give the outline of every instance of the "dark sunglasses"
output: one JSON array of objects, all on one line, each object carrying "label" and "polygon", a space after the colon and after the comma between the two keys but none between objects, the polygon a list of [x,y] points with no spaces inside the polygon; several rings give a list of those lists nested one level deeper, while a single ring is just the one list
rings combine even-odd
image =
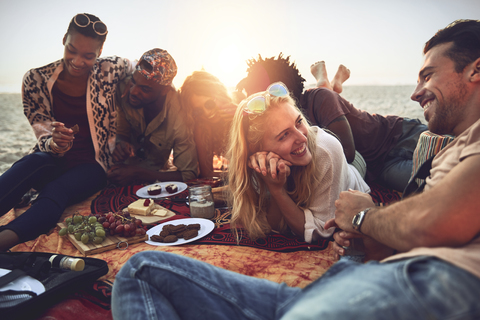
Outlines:
[{"label": "dark sunglasses", "polygon": [[204,103],[204,105],[205,109],[210,110],[212,110],[216,108],[217,106],[215,99],[210,99],[208,100]]},{"label": "dark sunglasses", "polygon": [[89,17],[86,15],[82,13],[76,15],[73,19],[74,23],[79,27],[83,27],[81,28],[87,27],[91,24],[93,24],[93,29],[96,34],[102,36],[107,34],[108,33],[106,25],[101,21],[94,21],[96,22],[91,21]]}]

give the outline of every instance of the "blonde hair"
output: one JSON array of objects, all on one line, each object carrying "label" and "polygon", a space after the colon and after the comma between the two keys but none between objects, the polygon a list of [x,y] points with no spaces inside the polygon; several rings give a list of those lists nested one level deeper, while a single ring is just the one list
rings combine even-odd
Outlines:
[{"label": "blonde hair", "polygon": [[[260,115],[245,115],[243,109],[253,96],[264,95],[260,93],[251,96],[240,104],[236,111],[232,124],[226,156],[229,161],[229,169],[228,176],[229,190],[228,199],[231,210],[231,226],[238,242],[241,237],[240,228],[244,228],[252,240],[265,237],[271,230],[266,217],[269,200],[268,190],[263,180],[255,171],[248,167],[248,160],[250,155],[262,150],[262,139],[268,127],[267,123],[271,113],[275,112],[279,105],[286,102],[295,108],[300,114],[308,129],[307,140],[309,149],[312,155],[312,161],[306,166],[292,166],[290,175],[287,181],[287,191],[292,200],[301,208],[309,208],[314,190],[320,182],[319,169],[316,159],[316,134],[314,130],[308,123],[300,110],[290,96],[278,97],[265,95],[267,106],[266,111]],[[286,230],[286,223],[282,221],[283,227],[281,231]],[[246,138],[246,130],[249,136]]]}]

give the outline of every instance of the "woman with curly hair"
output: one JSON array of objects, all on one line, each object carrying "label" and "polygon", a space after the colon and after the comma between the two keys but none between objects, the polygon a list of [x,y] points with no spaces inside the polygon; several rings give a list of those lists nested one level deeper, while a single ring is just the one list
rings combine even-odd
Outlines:
[{"label": "woman with curly hair", "polygon": [[240,238],[238,227],[244,228],[251,239],[260,238],[273,231],[284,232],[288,229],[308,242],[321,237],[328,237],[334,232],[333,228],[326,231],[323,227],[326,221],[334,217],[335,208],[334,203],[341,191],[352,189],[369,192],[369,188],[355,168],[347,163],[341,144],[335,136],[319,128],[310,126],[290,95],[284,83],[277,82],[269,86],[266,91],[255,94],[242,101],[234,116],[229,140],[227,156],[229,163],[229,203],[232,214],[231,224],[238,239]]},{"label": "woman with curly hair", "polygon": [[180,90],[182,106],[186,111],[188,127],[192,130],[193,135],[197,149],[200,173],[199,177],[206,178],[211,178],[215,175],[214,172],[213,159],[215,155],[219,157],[223,156],[226,143],[226,138],[236,107],[233,103],[227,89],[218,78],[207,72],[203,71],[196,71],[186,78]]}]

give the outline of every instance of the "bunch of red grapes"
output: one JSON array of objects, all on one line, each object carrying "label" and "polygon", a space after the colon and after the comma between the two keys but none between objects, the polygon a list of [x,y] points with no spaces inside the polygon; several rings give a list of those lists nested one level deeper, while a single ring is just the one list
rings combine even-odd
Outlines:
[{"label": "bunch of red grapes", "polygon": [[118,211],[118,212],[98,215],[97,219],[99,223],[101,223],[105,230],[105,231],[110,233],[111,236],[116,235],[125,237],[142,236],[146,234],[146,231],[142,223],[142,220],[130,216],[129,212]]}]

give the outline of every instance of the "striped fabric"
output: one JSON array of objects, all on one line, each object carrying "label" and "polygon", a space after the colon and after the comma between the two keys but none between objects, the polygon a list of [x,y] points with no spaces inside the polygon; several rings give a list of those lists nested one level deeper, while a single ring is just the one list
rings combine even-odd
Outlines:
[{"label": "striped fabric", "polygon": [[[432,133],[429,131],[424,131],[420,136],[415,150],[413,156],[413,163],[411,180],[417,171],[426,160],[435,155],[439,152],[449,143],[455,138],[449,135],[439,135]],[[417,177],[416,181],[419,186],[424,182],[424,179],[418,179]]]}]

